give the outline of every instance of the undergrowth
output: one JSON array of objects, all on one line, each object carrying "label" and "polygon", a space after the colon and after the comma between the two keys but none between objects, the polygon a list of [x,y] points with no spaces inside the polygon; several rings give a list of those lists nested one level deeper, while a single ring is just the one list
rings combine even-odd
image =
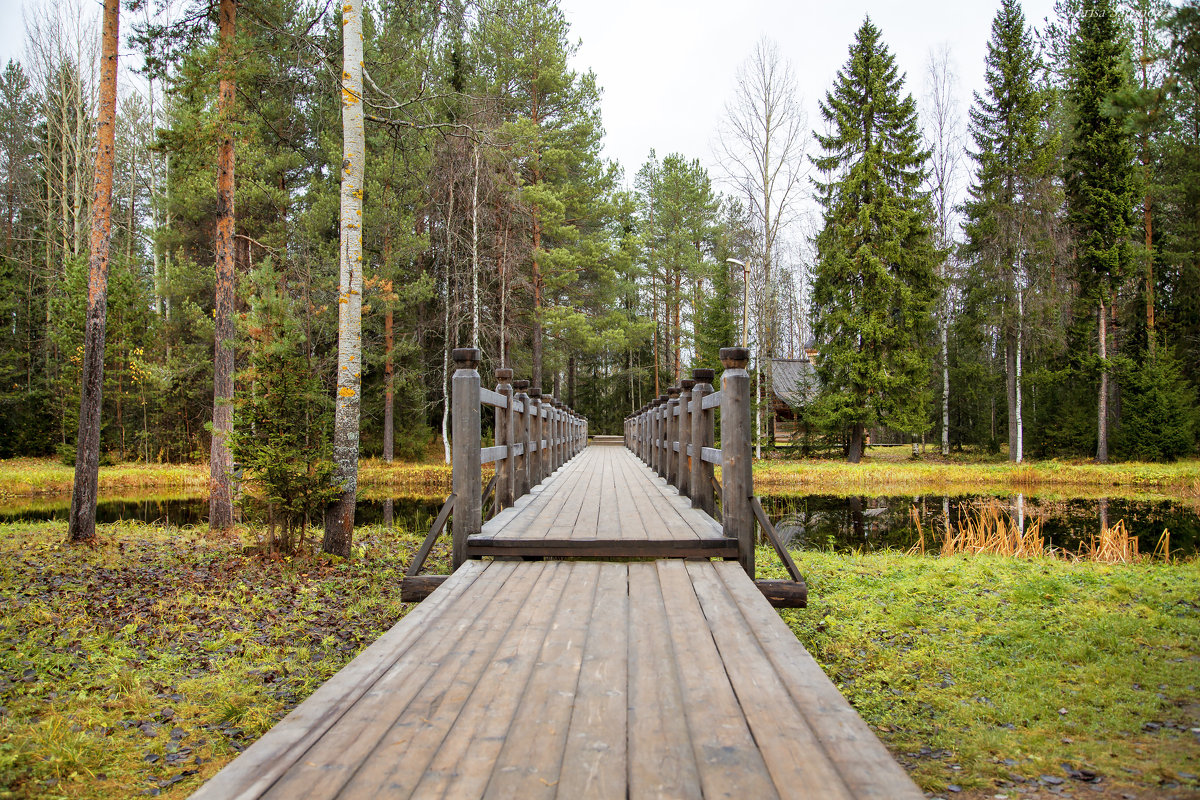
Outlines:
[{"label": "undergrowth", "polygon": [[[800,551],[793,554],[809,586],[809,608],[782,612],[789,625],[839,688],[924,788],[938,792],[950,786],[1004,793],[1037,785],[1042,776],[1064,781],[1083,780],[1141,788],[1153,794],[1196,791],[1200,741],[1200,562],[1143,562],[1131,565],[985,555],[940,557],[908,555],[892,551],[852,554]],[[760,577],[783,577],[772,552],[759,550]]]},{"label": "undergrowth", "polygon": [[[276,559],[244,554],[245,537],[211,538],[206,531],[125,524],[102,526],[95,546],[67,546],[65,523],[0,525],[0,720],[0,798],[54,797],[98,798],[167,792],[180,797],[192,791],[405,614],[411,605],[399,603],[399,580],[421,536],[378,528],[356,529],[354,558],[342,560],[312,555]],[[447,552],[439,545],[428,568],[445,568]]]}]

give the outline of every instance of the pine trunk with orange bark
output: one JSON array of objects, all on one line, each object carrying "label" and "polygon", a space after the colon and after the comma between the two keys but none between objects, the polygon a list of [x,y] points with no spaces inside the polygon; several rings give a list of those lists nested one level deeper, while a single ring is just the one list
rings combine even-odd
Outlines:
[{"label": "pine trunk with orange bark", "polygon": [[231,474],[233,466],[227,438],[232,429],[232,402],[234,389],[235,295],[234,236],[235,229],[233,115],[235,88],[233,56],[236,28],[236,0],[219,0],[219,56],[218,115],[221,138],[218,153],[215,259],[214,357],[213,425],[210,452],[210,483],[209,524],[211,530],[225,530],[233,525]]},{"label": "pine trunk with orange bark", "polygon": [[107,296],[107,280],[111,231],[112,196],[115,148],[115,122],[119,0],[105,0],[102,35],[101,78],[97,130],[97,151],[92,209],[87,312],[86,316],[80,409],[75,472],[68,533],[70,541],[89,541],[94,538],[98,480]]}]

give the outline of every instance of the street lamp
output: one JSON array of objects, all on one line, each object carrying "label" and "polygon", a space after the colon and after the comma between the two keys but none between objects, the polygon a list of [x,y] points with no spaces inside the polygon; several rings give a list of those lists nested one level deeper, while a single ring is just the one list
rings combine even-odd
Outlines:
[{"label": "street lamp", "polygon": [[743,271],[744,299],[743,304],[743,324],[741,344],[743,348],[747,348],[748,310],[748,268],[744,261],[733,258],[727,258],[726,263],[734,264],[740,266]]}]

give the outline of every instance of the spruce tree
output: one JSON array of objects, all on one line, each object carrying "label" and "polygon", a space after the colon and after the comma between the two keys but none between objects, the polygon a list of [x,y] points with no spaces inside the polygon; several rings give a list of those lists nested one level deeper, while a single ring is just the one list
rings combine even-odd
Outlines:
[{"label": "spruce tree", "polygon": [[920,191],[927,153],[921,150],[916,107],[878,30],[868,17],[856,34],[848,60],[819,108],[830,134],[815,134],[825,154],[812,160],[825,179],[816,182],[823,211],[823,227],[816,239],[817,251],[813,290],[813,320],[819,353],[816,366],[823,385],[820,406],[826,421],[851,432],[848,460],[855,462],[861,458],[865,428],[882,423],[916,435],[927,429],[930,402],[928,342],[937,285],[928,198]]},{"label": "spruce tree", "polygon": [[1108,402],[1110,367],[1108,360],[1108,320],[1116,289],[1128,274],[1133,260],[1130,241],[1135,194],[1134,155],[1129,135],[1121,121],[1112,111],[1111,100],[1126,87],[1125,56],[1119,21],[1110,0],[1083,0],[1078,31],[1071,48],[1072,77],[1067,92],[1072,111],[1072,138],[1067,157],[1066,184],[1070,224],[1075,235],[1076,270],[1084,301],[1096,310],[1099,369],[1097,439],[1096,461],[1104,464],[1108,459]]},{"label": "spruce tree", "polygon": [[1045,253],[1055,201],[1052,185],[1054,140],[1048,135],[1048,97],[1037,83],[1041,64],[1019,3],[1014,0],[1004,0],[993,21],[986,62],[986,93],[977,95],[969,116],[977,170],[966,207],[968,241],[962,250],[975,279],[966,284],[976,295],[967,300],[997,312],[992,316],[1003,336],[1008,422],[1009,460],[1020,461],[1023,448],[1023,426],[1018,410],[1021,406],[1020,365],[1026,294],[1034,281],[1040,253]]}]

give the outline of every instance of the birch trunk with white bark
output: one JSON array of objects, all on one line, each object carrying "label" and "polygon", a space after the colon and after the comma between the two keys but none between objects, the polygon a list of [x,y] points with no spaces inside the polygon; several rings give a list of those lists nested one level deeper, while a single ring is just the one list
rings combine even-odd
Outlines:
[{"label": "birch trunk with white bark", "polygon": [[343,493],[326,511],[323,551],[346,557],[351,552],[358,470],[361,375],[362,225],[363,190],[365,177],[365,144],[363,94],[362,0],[343,0],[343,59],[342,90],[343,154],[340,201],[340,251],[338,368],[333,451],[337,478]]}]

